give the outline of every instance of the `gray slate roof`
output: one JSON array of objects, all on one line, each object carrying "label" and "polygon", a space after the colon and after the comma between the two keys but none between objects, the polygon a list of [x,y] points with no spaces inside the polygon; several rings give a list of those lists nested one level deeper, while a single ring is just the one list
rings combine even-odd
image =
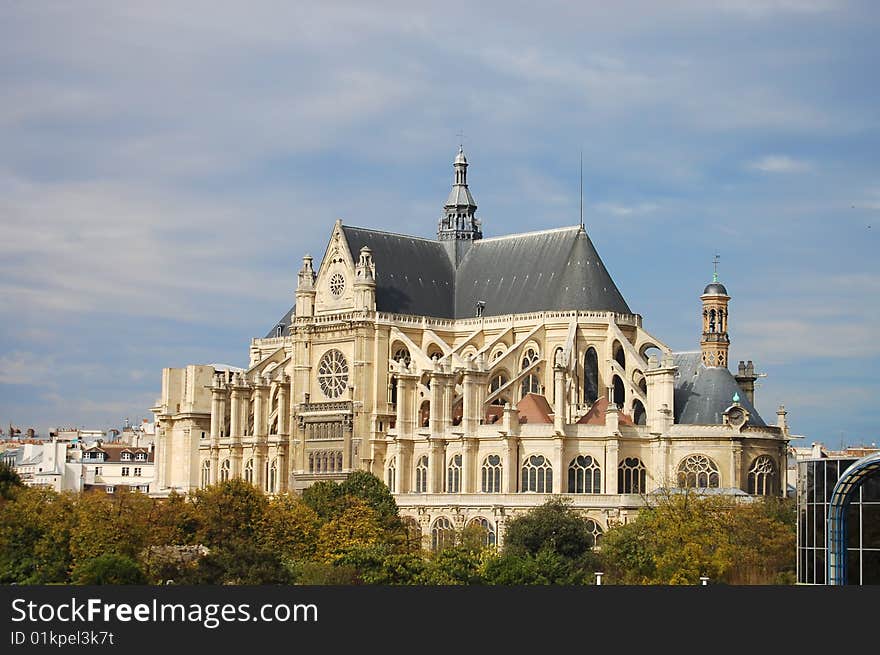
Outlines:
[{"label": "gray slate roof", "polygon": [[739,386],[734,377],[726,367],[707,367],[702,364],[700,352],[673,353],[674,366],[678,367],[674,384],[674,422],[679,424],[698,425],[719,425],[723,423],[722,416],[725,410],[733,404],[733,396],[736,392],[740,398],[739,403],[750,413],[749,424],[765,428],[765,423]]},{"label": "gray slate roof", "polygon": [[[456,268],[444,242],[343,225],[343,231],[354,257],[364,245],[372,250],[377,280],[376,301],[378,311],[411,315],[423,315],[441,318],[462,318],[475,316],[477,301],[485,301],[483,316],[489,316],[549,310],[594,310],[630,314],[631,310],[617,288],[585,231],[578,226],[478,240],[470,244]],[[279,321],[283,326],[283,335],[288,335],[291,309]],[[266,336],[274,337],[274,327]]]}]

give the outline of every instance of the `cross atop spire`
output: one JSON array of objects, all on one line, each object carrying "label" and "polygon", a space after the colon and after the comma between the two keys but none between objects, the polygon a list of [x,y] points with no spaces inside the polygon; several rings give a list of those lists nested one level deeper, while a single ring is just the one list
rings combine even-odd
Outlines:
[{"label": "cross atop spire", "polygon": [[720,254],[716,253],[713,258],[714,271],[713,276],[713,282],[718,283],[718,275],[717,270],[718,264],[720,260]]}]

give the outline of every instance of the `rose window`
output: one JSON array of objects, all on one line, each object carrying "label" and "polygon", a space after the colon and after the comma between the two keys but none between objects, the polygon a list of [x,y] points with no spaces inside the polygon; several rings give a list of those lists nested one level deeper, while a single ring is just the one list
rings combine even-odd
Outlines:
[{"label": "rose window", "polygon": [[345,288],[345,279],[343,275],[339,273],[336,273],[331,276],[329,285],[331,293],[335,296],[339,297],[343,292]]},{"label": "rose window", "polygon": [[333,350],[327,351],[320,361],[318,369],[318,379],[322,392],[329,398],[338,398],[344,391],[348,382],[348,364],[343,354],[338,350]]}]

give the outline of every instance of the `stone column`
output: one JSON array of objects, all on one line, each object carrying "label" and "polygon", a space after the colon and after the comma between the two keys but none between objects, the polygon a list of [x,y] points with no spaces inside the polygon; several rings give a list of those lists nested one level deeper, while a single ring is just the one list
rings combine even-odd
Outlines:
[{"label": "stone column", "polygon": [[262,491],[266,491],[265,465],[268,450],[266,422],[264,416],[269,387],[266,383],[258,378],[254,386],[254,435],[255,439],[254,460],[254,485]]},{"label": "stone column", "polygon": [[564,434],[564,428],[566,416],[565,381],[565,367],[561,362],[561,358],[554,366],[554,383],[555,395],[554,418],[554,431],[558,434]]},{"label": "stone column", "polygon": [[613,439],[605,442],[605,466],[603,471],[604,481],[603,490],[605,494],[616,494],[621,492],[618,489],[618,483],[617,472],[619,453],[619,443],[617,439]]},{"label": "stone column", "polygon": [[479,442],[478,438],[465,436],[463,440],[462,475],[462,493],[476,493],[475,477],[477,464],[476,460]]},{"label": "stone column", "polygon": [[222,381],[222,375],[216,375],[212,392],[211,430],[210,437],[210,465],[209,484],[216,484],[218,481],[219,467],[219,443],[225,422],[225,401],[226,391]]},{"label": "stone column", "polygon": [[463,414],[462,425],[465,436],[477,436],[479,426],[482,422],[485,410],[484,406],[486,394],[486,384],[489,373],[485,371],[485,363],[482,357],[475,362],[469,362],[463,373]]},{"label": "stone column", "polygon": [[725,485],[722,480],[720,486],[725,487],[742,488],[742,462],[743,446],[741,441],[738,439],[731,443],[730,474],[729,483]]},{"label": "stone column", "polygon": [[431,451],[429,455],[428,488],[428,493],[442,493],[443,489],[443,479],[445,466],[446,452],[446,441],[440,438],[436,439],[432,437],[430,440]]}]

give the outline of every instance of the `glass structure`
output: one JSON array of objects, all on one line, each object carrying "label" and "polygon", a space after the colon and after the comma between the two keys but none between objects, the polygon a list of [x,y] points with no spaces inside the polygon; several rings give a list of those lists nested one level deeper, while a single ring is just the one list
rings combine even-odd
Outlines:
[{"label": "glass structure", "polygon": [[[828,556],[827,523],[829,504],[835,484],[846,469],[855,462],[857,458],[825,458],[798,462],[797,515],[797,582],[803,584],[827,584],[827,560]],[[863,481],[855,491],[847,510],[846,556],[847,560],[847,585],[869,585],[880,584],[880,474],[874,473]]]}]

